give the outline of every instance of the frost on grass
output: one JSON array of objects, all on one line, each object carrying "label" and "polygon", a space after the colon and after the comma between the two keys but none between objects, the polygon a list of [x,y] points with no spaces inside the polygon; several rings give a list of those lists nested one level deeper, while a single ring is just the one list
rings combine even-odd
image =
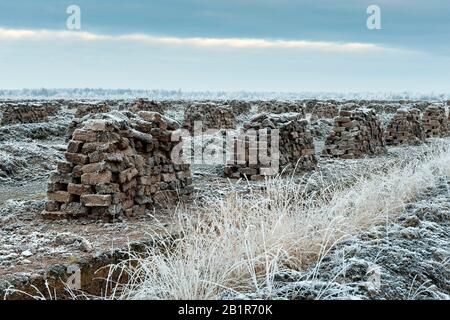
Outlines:
[{"label": "frost on grass", "polygon": [[450,229],[449,180],[443,178],[438,182],[438,186],[426,190],[417,201],[407,205],[404,211],[394,222],[373,227],[336,245],[331,251],[305,272],[286,271],[275,274],[272,288],[266,288],[257,294],[251,293],[237,295],[233,294],[224,295],[224,298],[263,299],[411,299],[450,299],[450,271],[449,267],[450,243],[448,236]]},{"label": "frost on grass", "polygon": [[[178,211],[180,239],[169,245],[162,240],[158,249],[150,249],[146,258],[136,257],[138,267],[130,267],[129,261],[118,266],[131,276],[129,284],[114,292],[114,298],[193,299],[239,298],[245,297],[316,299],[349,298],[447,298],[449,293],[448,280],[448,199],[447,179],[450,175],[450,148],[447,142],[425,147],[414,154],[383,165],[378,162],[374,168],[365,167],[363,172],[347,172],[344,178],[335,179],[312,174],[306,182],[298,183],[293,179],[279,178],[267,181],[264,189],[254,189],[248,194],[232,194],[224,198],[210,196],[209,203],[195,213],[183,208]],[[310,182],[314,188],[307,187]]]}]

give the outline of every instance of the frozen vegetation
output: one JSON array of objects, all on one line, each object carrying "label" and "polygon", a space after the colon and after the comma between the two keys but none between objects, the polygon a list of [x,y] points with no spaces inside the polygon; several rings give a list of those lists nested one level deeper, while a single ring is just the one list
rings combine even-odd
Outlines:
[{"label": "frozen vegetation", "polygon": [[0,97],[7,98],[30,98],[53,99],[57,98],[80,99],[129,99],[146,96],[156,100],[186,99],[187,100],[226,100],[230,99],[247,100],[273,100],[271,99],[283,100],[316,99],[321,100],[331,99],[340,100],[418,100],[441,101],[450,99],[450,93],[437,93],[433,92],[427,93],[403,92],[361,92],[347,93],[325,92],[288,92],[284,93],[276,92],[259,92],[237,91],[233,92],[223,91],[197,91],[193,92],[178,90],[167,90],[163,89],[153,90],[113,89],[90,88],[82,89],[33,89],[11,90],[0,90]]}]

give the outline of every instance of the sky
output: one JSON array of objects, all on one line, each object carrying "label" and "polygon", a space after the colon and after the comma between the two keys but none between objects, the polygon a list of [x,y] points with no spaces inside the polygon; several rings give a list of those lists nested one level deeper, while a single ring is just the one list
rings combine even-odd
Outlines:
[{"label": "sky", "polygon": [[[269,91],[292,92],[315,91],[340,92],[392,92],[409,91],[426,93],[431,92],[450,93],[450,1],[444,0],[244,0],[130,0],[126,1],[112,0],[18,0],[12,1],[0,0],[0,89],[40,88],[87,88],[178,89],[189,91]],[[69,14],[65,11],[69,5],[77,5],[81,11],[81,30],[68,30],[66,24]],[[371,30],[367,28],[367,7],[376,4],[381,11],[381,29]]]}]

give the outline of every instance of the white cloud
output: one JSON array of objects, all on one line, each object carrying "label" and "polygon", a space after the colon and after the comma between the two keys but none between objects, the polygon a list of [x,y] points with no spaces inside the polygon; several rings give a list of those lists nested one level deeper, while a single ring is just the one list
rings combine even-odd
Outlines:
[{"label": "white cloud", "polygon": [[152,44],[155,45],[170,45],[200,47],[216,47],[240,49],[250,49],[254,48],[261,49],[288,49],[348,52],[387,51],[390,49],[375,44],[367,43],[347,43],[316,41],[296,40],[278,40],[235,38],[203,38],[199,37],[191,38],[186,38],[155,36],[144,34],[106,35],[87,32],[73,31],[40,30],[22,29],[10,29],[0,28],[0,41],[14,41],[27,40],[31,41],[50,40],[67,40],[90,41],[127,41]]},{"label": "white cloud", "polygon": [[91,33],[85,32],[58,31],[50,30],[41,30],[19,29],[8,29],[0,28],[0,40],[41,40],[62,39],[85,40],[105,40],[109,38],[108,36],[99,35]]}]

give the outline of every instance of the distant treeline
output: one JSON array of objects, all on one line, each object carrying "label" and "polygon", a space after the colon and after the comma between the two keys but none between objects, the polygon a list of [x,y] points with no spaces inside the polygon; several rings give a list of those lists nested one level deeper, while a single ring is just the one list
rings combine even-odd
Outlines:
[{"label": "distant treeline", "polygon": [[232,99],[247,100],[268,100],[272,99],[285,100],[317,99],[326,100],[328,99],[341,100],[364,99],[369,100],[420,100],[437,101],[450,100],[450,93],[432,93],[396,92],[351,92],[347,93],[325,92],[259,92],[237,91],[232,92],[222,91],[193,91],[171,90],[160,89],[154,90],[132,89],[112,89],[90,88],[56,89],[43,89],[0,90],[0,98],[46,98],[50,99],[63,98],[107,99],[126,99],[140,97],[145,97],[156,100],[174,100],[178,99],[191,100],[202,100],[206,99],[217,100],[228,100]]}]

